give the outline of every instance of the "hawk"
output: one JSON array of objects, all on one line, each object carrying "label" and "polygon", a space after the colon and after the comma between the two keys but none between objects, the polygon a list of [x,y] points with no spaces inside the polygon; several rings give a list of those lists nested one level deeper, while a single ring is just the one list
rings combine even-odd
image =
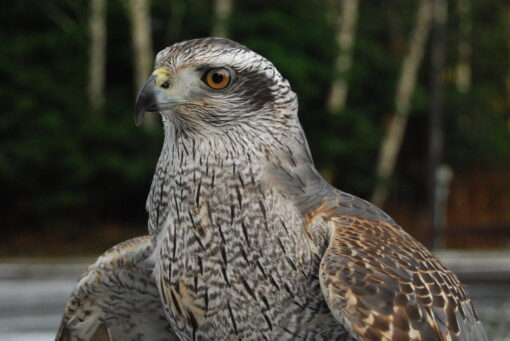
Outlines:
[{"label": "hawk", "polygon": [[62,323],[61,334],[71,338],[90,339],[94,333],[116,340],[161,338],[186,340],[487,340],[486,335],[468,295],[455,275],[381,210],[368,202],[334,188],[323,179],[315,168],[306,139],[298,118],[298,101],[289,84],[270,61],[236,42],[218,38],[204,38],[177,43],[157,53],[154,72],[140,90],[135,106],[135,122],[139,126],[146,112],[160,112],[164,124],[165,138],[147,201],[149,236],[115,248],[100,259],[78,284],[72,296]]}]

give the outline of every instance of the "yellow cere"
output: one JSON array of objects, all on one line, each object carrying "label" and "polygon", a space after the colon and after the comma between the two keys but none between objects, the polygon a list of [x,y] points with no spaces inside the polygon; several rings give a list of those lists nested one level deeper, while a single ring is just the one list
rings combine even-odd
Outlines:
[{"label": "yellow cere", "polygon": [[161,86],[161,84],[168,80],[168,69],[165,67],[162,67],[155,69],[153,73],[152,74],[156,76],[156,84],[157,86]]}]

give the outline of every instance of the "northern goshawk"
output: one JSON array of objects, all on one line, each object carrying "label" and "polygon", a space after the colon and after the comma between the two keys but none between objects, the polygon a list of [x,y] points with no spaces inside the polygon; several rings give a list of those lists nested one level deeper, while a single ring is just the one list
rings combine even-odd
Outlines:
[{"label": "northern goshawk", "polygon": [[107,252],[91,267],[78,284],[67,306],[58,339],[109,340],[471,340],[486,340],[485,333],[468,295],[455,275],[381,210],[366,201],[333,188],[319,174],[314,165],[298,116],[298,101],[289,84],[268,60],[238,43],[221,38],[204,38],[177,43],[157,53],[154,72],[140,90],[135,107],[135,122],[140,124],[146,111],[160,113],[164,122],[165,138],[147,202],[150,236],[129,241]]}]

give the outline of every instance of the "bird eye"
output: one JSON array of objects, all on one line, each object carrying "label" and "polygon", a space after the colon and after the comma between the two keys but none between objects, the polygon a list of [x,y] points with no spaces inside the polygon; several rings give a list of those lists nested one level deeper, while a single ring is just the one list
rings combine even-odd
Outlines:
[{"label": "bird eye", "polygon": [[207,71],[202,78],[202,79],[207,85],[213,89],[220,90],[225,88],[229,85],[231,76],[229,70],[225,68],[214,68]]}]

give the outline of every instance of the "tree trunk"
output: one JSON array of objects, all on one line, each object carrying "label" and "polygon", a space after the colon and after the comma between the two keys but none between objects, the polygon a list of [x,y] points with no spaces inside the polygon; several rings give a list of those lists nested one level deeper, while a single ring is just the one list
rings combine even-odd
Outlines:
[{"label": "tree trunk", "polygon": [[[152,68],[153,60],[153,50],[150,23],[150,0],[127,0],[128,7],[132,30],[132,43],[134,71],[135,87],[135,91],[138,91],[139,87],[145,82]],[[154,128],[156,121],[156,115],[146,115],[144,119],[144,126],[148,129]]]},{"label": "tree trunk", "polygon": [[444,66],[445,44],[445,31],[447,15],[447,0],[433,0],[433,20],[430,58],[431,56],[429,98],[430,106],[429,119],[428,158],[428,169],[427,173],[428,177],[428,201],[429,233],[430,240],[427,246],[433,249],[444,248],[444,220],[442,219],[446,210],[446,203],[442,197],[442,192],[444,192],[444,187],[448,186],[450,176],[447,171],[440,171],[447,169],[445,165],[441,166],[441,162],[443,151],[443,90],[442,77]]},{"label": "tree trunk", "polygon": [[105,75],[106,53],[106,5],[105,0],[92,0],[91,3],[89,21],[90,46],[89,65],[89,78],[88,91],[90,104],[93,110],[98,111],[103,106],[105,95]]},{"label": "tree trunk", "polygon": [[[510,67],[507,71],[505,82],[506,91],[507,111],[508,112],[510,112]],[[509,51],[510,53],[510,6],[507,6],[506,11],[507,43],[507,51]],[[510,116],[507,116],[507,129],[510,133]],[[510,55],[506,56],[510,62]],[[507,67],[509,66],[507,63]]]},{"label": "tree trunk", "polygon": [[337,18],[337,31],[336,40],[339,48],[339,52],[335,62],[335,79],[332,84],[327,102],[327,108],[330,113],[339,113],[344,109],[348,92],[348,87],[347,76],[352,64],[352,55],[355,37],[358,15],[359,0],[342,0],[340,12]]},{"label": "tree trunk", "polygon": [[228,20],[230,16],[232,9],[232,0],[214,0],[214,10],[215,14],[214,18],[215,22],[212,29],[212,36],[219,37],[227,38],[229,34],[228,33]]},{"label": "tree trunk", "polygon": [[395,113],[384,137],[380,147],[376,171],[377,171],[378,182],[371,197],[371,201],[378,206],[383,206],[389,193],[387,183],[393,174],[398,154],[400,150],[410,110],[410,103],[415,87],[419,66],[423,58],[425,48],[429,32],[432,13],[432,5],[431,0],[421,0],[419,6],[414,27],[411,37],[409,50],[404,59],[398,83],[397,93],[395,99]]},{"label": "tree trunk", "polygon": [[457,0],[457,6],[459,18],[459,31],[458,54],[459,59],[455,69],[455,81],[456,87],[459,92],[465,93],[469,91],[471,87],[471,65],[470,61],[471,57],[471,49],[470,38],[472,29],[471,10],[471,0]]}]

